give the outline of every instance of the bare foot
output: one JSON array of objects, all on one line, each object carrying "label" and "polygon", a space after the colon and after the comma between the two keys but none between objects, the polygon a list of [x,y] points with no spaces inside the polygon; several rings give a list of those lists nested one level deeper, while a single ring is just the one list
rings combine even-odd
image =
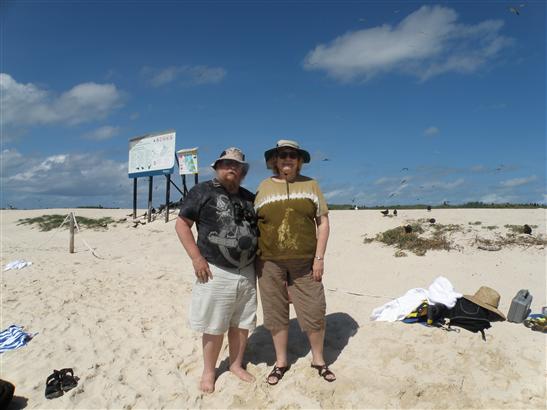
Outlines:
[{"label": "bare foot", "polygon": [[231,372],[242,380],[247,382],[251,382],[255,381],[255,377],[240,366],[232,365],[231,365],[229,369],[230,371]]},{"label": "bare foot", "polygon": [[205,393],[210,393],[214,392],[215,378],[215,372],[209,373],[204,372],[202,375],[199,386],[201,391]]}]

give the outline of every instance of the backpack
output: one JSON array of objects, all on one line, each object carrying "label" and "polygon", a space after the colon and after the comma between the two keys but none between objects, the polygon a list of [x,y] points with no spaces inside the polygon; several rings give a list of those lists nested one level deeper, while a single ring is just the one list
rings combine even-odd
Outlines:
[{"label": "backpack", "polygon": [[449,330],[453,326],[460,327],[475,333],[480,332],[484,341],[486,341],[484,330],[491,327],[490,321],[494,321],[499,320],[494,313],[461,296],[457,301],[454,307],[448,310],[446,316],[448,319],[448,326]]}]

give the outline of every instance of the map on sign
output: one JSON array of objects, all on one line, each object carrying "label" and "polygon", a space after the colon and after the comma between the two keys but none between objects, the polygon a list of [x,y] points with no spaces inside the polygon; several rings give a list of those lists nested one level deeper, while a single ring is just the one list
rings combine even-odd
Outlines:
[{"label": "map on sign", "polygon": [[128,172],[132,177],[170,170],[174,167],[175,153],[175,132],[169,132],[149,135],[135,138],[129,141],[129,151]]},{"label": "map on sign", "polygon": [[197,153],[198,147],[188,149],[184,149],[177,151],[177,156],[179,163],[179,175],[198,174],[198,164]]}]

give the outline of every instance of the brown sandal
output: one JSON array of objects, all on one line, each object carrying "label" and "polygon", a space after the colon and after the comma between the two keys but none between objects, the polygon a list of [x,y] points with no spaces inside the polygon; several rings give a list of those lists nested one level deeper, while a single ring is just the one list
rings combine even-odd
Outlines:
[{"label": "brown sandal", "polygon": [[[319,374],[322,378],[328,382],[332,382],[336,380],[336,376],[333,372],[329,370],[328,366],[326,364],[322,365],[315,365],[311,364],[311,367],[317,370]],[[334,376],[334,378],[328,378],[328,376]]]},{"label": "brown sandal", "polygon": [[[289,370],[290,366],[279,367],[275,365],[271,372],[270,373],[267,377],[267,383],[271,385],[276,385],[283,377],[285,373]],[[270,381],[270,378],[275,378],[275,381],[273,382]]]}]

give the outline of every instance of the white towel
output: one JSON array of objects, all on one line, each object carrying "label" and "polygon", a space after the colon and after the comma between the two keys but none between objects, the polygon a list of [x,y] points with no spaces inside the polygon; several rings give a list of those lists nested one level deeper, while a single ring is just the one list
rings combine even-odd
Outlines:
[{"label": "white towel", "polygon": [[7,271],[13,269],[21,269],[27,266],[31,266],[32,264],[32,262],[23,260],[14,260],[16,261],[9,262],[9,263],[5,265],[5,267],[4,271]]},{"label": "white towel", "polygon": [[427,290],[422,288],[416,288],[408,290],[404,295],[373,310],[370,319],[373,321],[387,321],[392,322],[403,319],[411,312],[415,309],[425,300],[430,304],[439,303],[443,304],[450,308],[454,306],[457,298],[461,298],[462,294],[455,292],[453,287],[449,280],[444,277],[440,276],[434,280]]}]

